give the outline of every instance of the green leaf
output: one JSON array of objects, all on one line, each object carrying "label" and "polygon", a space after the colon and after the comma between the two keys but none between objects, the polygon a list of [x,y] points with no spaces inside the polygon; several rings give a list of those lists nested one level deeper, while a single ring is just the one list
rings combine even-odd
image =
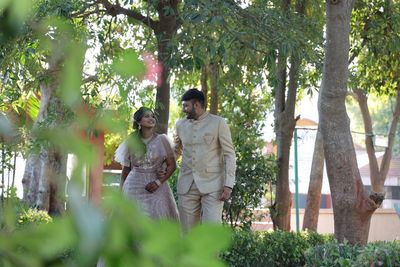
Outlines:
[{"label": "green leaf", "polygon": [[40,108],[40,101],[34,94],[30,94],[27,101],[26,106],[26,111],[28,115],[32,120],[36,120],[38,116]]},{"label": "green leaf", "polygon": [[114,71],[122,77],[126,79],[134,77],[138,77],[143,76],[146,70],[145,66],[143,62],[144,61],[139,60],[137,53],[134,50],[130,49],[124,51],[121,56],[113,60],[113,67]]},{"label": "green leaf", "polygon": [[20,21],[25,20],[25,19],[30,13],[32,9],[33,3],[33,1],[31,0],[13,0],[13,8],[12,12],[15,17]]},{"label": "green leaf", "polygon": [[[192,229],[187,235],[186,240],[192,253],[196,252],[196,254],[190,255],[190,258],[186,258],[188,265],[186,266],[211,266],[209,262],[214,262],[215,266],[219,266],[219,264],[216,260],[218,253],[229,246],[231,239],[231,233],[230,229],[217,224],[202,224]],[[197,265],[190,265],[195,264]]]},{"label": "green leaf", "polygon": [[75,106],[80,103],[82,98],[80,89],[81,85],[81,79],[83,62],[84,58],[85,50],[84,46],[79,43],[70,43],[68,57],[65,61],[61,83],[58,93],[60,97],[64,102],[66,104],[70,106]]}]

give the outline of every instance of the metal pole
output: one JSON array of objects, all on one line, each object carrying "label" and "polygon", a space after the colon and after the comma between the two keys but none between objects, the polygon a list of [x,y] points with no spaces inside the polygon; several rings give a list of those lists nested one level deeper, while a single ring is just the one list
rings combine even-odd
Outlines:
[{"label": "metal pole", "polygon": [[298,232],[300,231],[299,220],[299,200],[298,175],[298,162],[297,143],[297,128],[295,128],[294,131],[294,157],[295,163],[294,161],[295,180],[295,197],[296,215],[296,231]]}]

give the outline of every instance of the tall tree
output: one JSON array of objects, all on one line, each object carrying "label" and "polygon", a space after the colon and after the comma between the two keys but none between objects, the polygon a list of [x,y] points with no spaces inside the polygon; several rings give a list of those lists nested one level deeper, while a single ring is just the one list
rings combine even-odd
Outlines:
[{"label": "tall tree", "polygon": [[349,49],[350,19],[354,1],[350,0],[326,0],[326,39],[324,68],[318,105],[320,117],[320,125],[324,143],[324,150],[332,199],[334,215],[335,237],[341,242],[347,240],[353,244],[359,243],[364,245],[368,240],[368,235],[371,216],[383,200],[368,195],[365,191],[361,180],[350,130],[349,119],[346,112],[345,99],[347,92]]},{"label": "tall tree", "polygon": [[309,229],[307,230],[317,231],[320,205],[321,197],[321,192],[323,181],[323,172],[325,159],[324,154],[322,134],[318,128],[315,142],[312,163],[310,177],[306,206],[304,214],[302,229],[304,230]]},{"label": "tall tree", "polygon": [[[24,190],[23,199],[27,204],[49,212],[51,214],[59,214],[65,210],[66,162],[67,164],[67,155],[51,144],[47,144],[49,145],[38,143],[38,151],[28,154],[22,182]],[[40,82],[40,93],[41,97],[39,114],[34,126],[33,131],[38,131],[41,127],[52,128],[57,127],[59,123],[65,119],[66,110],[60,99],[56,94],[58,88],[60,83],[60,62],[50,62],[49,67],[46,73],[48,75]],[[34,136],[31,136],[33,142],[37,142]]]},{"label": "tall tree", "polygon": [[[283,45],[278,51],[277,75],[276,75],[278,82],[275,88],[275,110],[274,112],[277,147],[278,175],[276,187],[276,200],[275,209],[276,209],[274,221],[276,227],[280,229],[290,231],[290,225],[291,193],[289,187],[289,168],[290,148],[293,136],[294,129],[299,116],[295,117],[295,108],[299,86],[299,69],[304,60],[304,55],[303,57],[293,51],[287,54]],[[295,12],[292,16],[298,15],[305,18],[305,10],[307,1],[299,1],[296,2]],[[290,16],[289,12],[291,1],[283,1],[282,6],[283,16]],[[289,69],[289,73],[287,75],[287,69]]]},{"label": "tall tree", "polygon": [[[77,9],[77,2],[69,1],[64,2],[54,1],[37,1],[33,7],[33,16],[26,21],[20,35],[1,47],[1,71],[11,78],[5,80],[5,87],[18,87],[21,97],[27,92],[34,92],[40,102],[37,117],[33,127],[28,129],[30,147],[27,151],[27,160],[23,180],[23,200],[30,205],[43,209],[55,214],[61,213],[65,208],[66,162],[67,157],[66,150],[61,150],[55,143],[50,141],[45,135],[67,121],[68,110],[66,103],[70,105],[80,99],[79,88],[80,80],[71,76],[77,72],[79,78],[81,74],[84,52],[82,43],[72,42],[81,37],[74,29],[75,25],[70,18],[71,11]],[[29,105],[32,101],[28,100],[27,108],[35,109]]]},{"label": "tall tree", "polygon": [[[370,123],[370,116],[366,99],[369,93],[382,94],[391,96],[395,94],[397,89],[396,84],[397,79],[396,74],[396,62],[398,58],[399,51],[398,46],[393,44],[398,43],[398,37],[396,33],[399,27],[398,20],[398,14],[399,4],[389,0],[387,1],[357,1],[352,12],[351,25],[351,43],[349,65],[351,69],[350,84],[350,88],[355,88],[349,94],[360,100],[359,104],[363,115],[360,121],[364,121],[364,129],[366,133],[365,139],[366,145],[370,160],[371,176],[372,184],[376,184],[376,176],[380,180],[381,186],[372,188],[375,193],[380,192],[379,195],[383,197],[383,177],[384,171],[378,175],[379,169],[384,170],[390,162],[392,148],[387,147],[385,159],[379,168],[376,159],[372,141],[374,132]],[[323,141],[317,137],[311,171],[309,193],[307,199],[307,204],[304,219],[303,227],[312,230],[316,230],[318,219],[321,186],[315,187],[316,183],[315,177],[318,177],[318,183],[322,183],[322,176],[323,162],[320,157],[314,156],[320,153],[320,147],[319,142]],[[394,116],[391,124],[396,123],[396,116]],[[396,108],[392,113],[396,115]],[[394,141],[395,137],[388,137]]]},{"label": "tall tree", "polygon": [[[144,15],[132,5],[132,8],[126,8],[120,5],[118,1],[114,4],[106,0],[101,0],[99,1],[105,8],[105,12],[111,16],[124,15],[128,17],[128,19],[133,20],[149,28],[153,31],[157,44],[157,58],[162,64],[162,70],[160,76],[160,82],[157,86],[156,101],[156,106],[155,111],[157,118],[157,131],[161,133],[166,133],[168,130],[169,108],[170,102],[170,84],[171,66],[170,62],[173,46],[173,39],[180,25],[179,16],[178,0],[173,0],[165,1],[161,0],[151,1],[145,1],[147,6],[147,15]],[[150,8],[156,11],[157,20],[153,19],[153,17],[150,13]]]},{"label": "tall tree", "polygon": [[[398,68],[400,51],[398,44],[400,38],[398,34],[400,27],[399,18],[400,3],[398,1],[386,0],[384,1],[359,3],[359,7],[356,14],[361,17],[370,17],[369,13],[374,14],[374,20],[366,20],[364,28],[367,29],[360,33],[355,29],[353,35],[361,35],[364,46],[359,49],[358,66],[353,67],[352,72],[352,81],[353,95],[357,99],[361,112],[364,125],[365,135],[365,144],[369,160],[372,190],[371,194],[376,194],[377,197],[382,198],[385,196],[384,185],[389,168],[393,152],[395,141],[397,127],[400,115],[400,92]],[[375,154],[376,148],[374,142],[374,130],[372,126],[372,121],[367,100],[369,94],[389,95],[395,103],[390,122],[387,127],[388,144],[385,148],[383,158],[379,165]]]}]

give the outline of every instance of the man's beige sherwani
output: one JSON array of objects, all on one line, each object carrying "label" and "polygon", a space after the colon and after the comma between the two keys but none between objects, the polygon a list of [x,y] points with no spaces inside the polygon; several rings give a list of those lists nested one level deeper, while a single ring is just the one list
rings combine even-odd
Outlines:
[{"label": "man's beige sherwani", "polygon": [[236,160],[234,148],[232,142],[230,130],[227,124],[223,118],[206,112],[198,120],[186,119],[179,120],[176,125],[176,134],[175,143],[182,151],[182,162],[178,178],[177,189],[178,194],[186,194],[194,181],[200,192],[204,194],[219,191],[225,186],[233,188],[235,182]]}]

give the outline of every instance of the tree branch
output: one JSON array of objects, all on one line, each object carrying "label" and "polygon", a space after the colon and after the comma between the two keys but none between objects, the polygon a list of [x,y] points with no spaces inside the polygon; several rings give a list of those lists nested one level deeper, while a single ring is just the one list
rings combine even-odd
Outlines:
[{"label": "tree branch", "polygon": [[114,5],[107,0],[99,0],[99,2],[103,4],[106,10],[106,13],[112,16],[123,15],[125,15],[138,21],[154,30],[157,23],[157,22],[153,20],[149,17],[148,16],[144,16],[140,13],[136,11],[124,8],[117,4]]},{"label": "tree branch", "polygon": [[98,82],[99,80],[97,75],[93,75],[85,77],[82,81],[82,84],[84,84],[92,82]]},{"label": "tree branch", "polygon": [[398,122],[400,118],[400,95],[399,90],[396,95],[396,102],[391,123],[389,130],[388,139],[388,145],[383,156],[383,158],[381,164],[381,176],[385,178],[388,172],[392,156],[392,152],[395,140],[395,136]]},{"label": "tree branch", "polygon": [[369,160],[370,175],[372,190],[376,192],[380,192],[384,189],[377,186],[377,181],[381,180],[380,174],[379,167],[375,153],[375,149],[373,141],[374,133],[373,135],[372,122],[367,101],[367,97],[364,92],[360,89],[355,89],[353,90],[357,97],[357,98],[360,109],[362,115],[365,133],[365,142],[367,153]]}]

